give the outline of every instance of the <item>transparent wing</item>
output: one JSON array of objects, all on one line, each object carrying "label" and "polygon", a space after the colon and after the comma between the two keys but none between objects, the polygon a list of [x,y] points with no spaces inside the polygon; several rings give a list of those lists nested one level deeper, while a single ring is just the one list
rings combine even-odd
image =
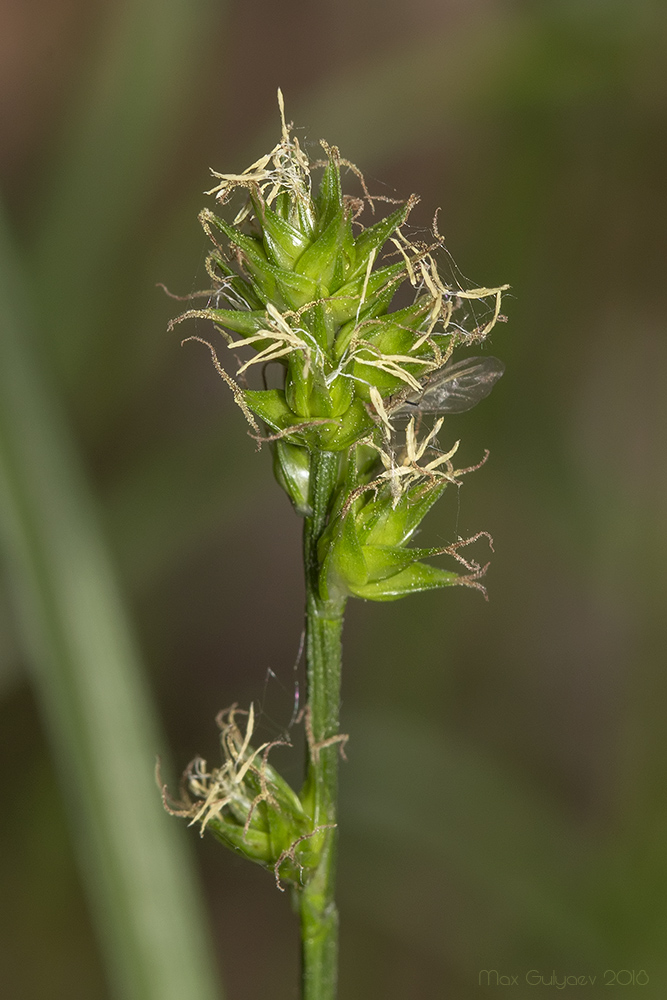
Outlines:
[{"label": "transparent wing", "polygon": [[416,408],[421,412],[439,414],[465,412],[489,395],[494,385],[506,370],[503,362],[492,356],[469,358],[446,366],[435,374],[428,380],[422,393],[409,396],[398,412],[403,413],[414,412]]}]

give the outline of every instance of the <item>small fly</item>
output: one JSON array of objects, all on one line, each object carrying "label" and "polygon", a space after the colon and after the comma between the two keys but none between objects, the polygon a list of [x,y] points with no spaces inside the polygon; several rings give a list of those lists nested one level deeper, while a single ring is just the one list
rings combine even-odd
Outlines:
[{"label": "small fly", "polygon": [[390,407],[390,412],[395,414],[428,413],[439,415],[447,413],[461,413],[469,410],[488,395],[505,370],[503,362],[492,356],[468,358],[452,364],[448,364],[428,378],[421,393],[413,393],[398,400],[396,407]]}]

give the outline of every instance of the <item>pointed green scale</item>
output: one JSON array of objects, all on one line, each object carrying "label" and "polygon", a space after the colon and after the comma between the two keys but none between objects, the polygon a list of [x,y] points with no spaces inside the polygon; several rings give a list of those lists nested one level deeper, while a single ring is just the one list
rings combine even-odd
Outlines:
[{"label": "pointed green scale", "polygon": [[352,403],[341,416],[337,418],[335,422],[321,425],[316,432],[318,446],[323,449],[333,451],[345,451],[358,440],[375,428],[375,424],[364,404],[360,399],[355,398]]},{"label": "pointed green scale", "polygon": [[402,497],[396,507],[392,507],[393,499],[388,484],[376,498],[368,499],[358,512],[356,517],[358,533],[362,544],[393,545],[399,545],[404,541],[405,505]]},{"label": "pointed green scale", "polygon": [[280,216],[280,218],[288,222],[291,208],[291,201],[287,190],[283,189],[276,197],[273,202],[273,207],[276,214]]},{"label": "pointed green scale", "polygon": [[[357,535],[354,517],[349,515],[345,519],[340,518],[340,508],[331,517],[328,525],[318,543],[318,559],[320,563],[319,579],[318,584],[320,595],[324,601],[339,599],[349,594],[347,575],[351,576],[358,584],[368,581],[365,563]],[[344,490],[340,492],[339,500],[343,499]],[[342,560],[339,564],[339,555]]]},{"label": "pointed green scale", "polygon": [[[258,297],[252,285],[232,269],[217,250],[213,250],[207,256],[207,270],[211,277],[221,282],[224,280],[225,287],[232,289],[249,310],[259,309],[263,303]],[[211,262],[215,265],[216,271],[208,268]]]},{"label": "pointed green scale", "polygon": [[[395,292],[397,286],[405,272],[405,266],[402,262],[371,272],[367,285],[363,307],[370,310],[378,299],[382,299],[385,308]],[[343,284],[330,299],[330,304],[335,322],[342,324],[356,317],[365,282],[365,275]]]},{"label": "pointed green scale", "polygon": [[337,418],[343,416],[350,406],[354,397],[354,389],[350,379],[339,376],[331,385],[327,386],[320,373],[314,372],[311,381],[310,395],[308,401],[308,412],[314,418]]},{"label": "pointed green scale", "polygon": [[[394,324],[387,324],[383,328],[369,324],[358,331],[358,343],[367,343],[379,349],[382,353],[407,355],[413,346],[418,336],[412,331],[404,329]],[[423,353],[430,353],[430,349],[427,344]],[[419,362],[419,356],[415,354],[414,359],[415,363]]]},{"label": "pointed green scale", "polygon": [[286,308],[285,301],[279,292],[273,268],[268,263],[262,268],[257,267],[253,262],[246,258],[244,262],[245,269],[250,277],[254,293],[265,307],[270,302],[282,309]]},{"label": "pointed green scale", "polygon": [[308,401],[308,410],[311,417],[318,418],[329,418],[335,416],[332,398],[321,372],[314,370],[310,382],[310,393]]},{"label": "pointed green scale", "polygon": [[447,486],[447,480],[439,480],[436,485],[426,488],[422,485],[414,487],[401,497],[397,505],[393,507],[393,500],[389,492],[375,501],[370,501],[360,512],[357,519],[360,539],[364,545],[397,546],[406,544],[431,507],[442,494]]},{"label": "pointed green scale", "polygon": [[322,288],[318,286],[318,298],[312,308],[302,315],[302,319],[307,322],[309,328],[312,332],[323,351],[328,352],[332,346],[335,334],[335,326],[331,312],[327,302],[325,301]]},{"label": "pointed green scale", "polygon": [[253,280],[253,285],[257,293],[263,300],[265,304],[271,302],[281,311],[288,309],[297,309],[317,297],[317,283],[311,279],[295,272],[276,267],[267,261],[260,266],[251,260],[246,260],[246,267]]},{"label": "pointed green scale", "polygon": [[281,268],[289,270],[293,269],[294,265],[310,242],[303,234],[264,203],[258,192],[253,192],[251,198],[257,217],[261,224],[265,251],[274,264]]},{"label": "pointed green scale", "polygon": [[[365,300],[359,315],[360,320],[374,318],[385,314],[401,283],[405,280],[406,274],[401,264],[397,264],[377,272],[373,272],[368,287]],[[378,281],[379,290],[370,297],[369,293],[375,285],[374,276],[391,271],[396,268],[394,279],[390,273],[389,280]]]},{"label": "pointed green scale", "polygon": [[449,484],[448,480],[441,479],[437,483],[433,483],[427,486],[420,484],[413,486],[407,493],[405,497],[405,504],[406,516],[404,524],[403,535],[400,544],[405,544],[412,536],[430,509],[442,495]]},{"label": "pointed green scale", "polygon": [[280,439],[273,444],[274,457],[273,468],[275,477],[292,502],[297,513],[303,516],[309,516],[313,513],[309,503],[310,457],[307,449],[290,443],[284,439]]},{"label": "pointed green scale", "polygon": [[[366,401],[370,401],[370,386],[376,387],[382,396],[390,396],[407,387],[406,381],[374,365],[364,364],[363,360],[355,360],[351,370],[357,383],[357,394]],[[415,377],[418,378],[428,370],[425,363],[410,363],[402,362],[401,367]]]},{"label": "pointed green scale", "polygon": [[[302,375],[303,361],[300,366],[288,366],[288,384],[292,379],[295,386],[287,388],[287,401],[296,411],[317,419],[341,417],[348,409],[354,397],[354,386],[349,378],[339,374],[329,385],[323,370],[311,362],[311,367],[306,378]],[[307,392],[307,402],[303,403]],[[297,394],[303,392],[303,397]]]},{"label": "pointed green scale", "polygon": [[[422,300],[406,308],[389,313],[369,323],[359,331],[362,338],[375,344],[388,352],[390,343],[398,344],[399,340],[390,340],[395,331],[406,334],[405,345],[412,344],[422,334],[420,329],[431,308],[432,302]],[[368,317],[368,319],[375,319],[375,317]]]},{"label": "pointed green scale", "polygon": [[[350,490],[355,488],[358,484],[366,484],[374,478],[379,467],[379,463],[377,451],[367,444],[360,444],[355,450],[355,461],[350,463],[354,476],[354,480],[349,488]],[[363,505],[360,498],[357,502],[359,510]],[[368,502],[370,496],[366,495],[365,502]]]},{"label": "pointed green scale", "polygon": [[313,280],[283,268],[278,267],[270,262],[262,246],[258,240],[243,233],[206,209],[199,217],[214,224],[227,236],[231,243],[243,251],[256,292],[265,304],[270,301],[279,308],[298,308],[315,297],[316,285]]},{"label": "pointed green scale", "polygon": [[333,587],[340,592],[345,592],[351,583],[359,585],[367,583],[369,579],[369,574],[363,550],[358,538],[353,517],[347,517],[343,520],[340,532],[332,548],[332,558],[328,568],[326,586],[328,590]]},{"label": "pointed green scale", "polygon": [[270,210],[267,209],[262,220],[263,227],[264,246],[267,254],[278,267],[291,270],[303,252],[309,246],[309,241],[296,229],[276,215],[270,216]]},{"label": "pointed green scale", "polygon": [[396,507],[388,485],[378,498],[368,501],[358,514],[357,523],[360,538],[363,545],[402,545],[409,539],[405,528],[407,517],[407,509],[405,496],[401,498]]},{"label": "pointed green scale", "polygon": [[329,285],[331,292],[335,292],[346,280],[346,256],[342,241],[335,259],[333,274]]},{"label": "pointed green scale", "polygon": [[[279,809],[285,816],[289,818],[292,825],[292,840],[295,833],[303,832],[307,818],[298,795],[291,786],[274,767],[267,762],[262,764],[262,777],[249,771],[246,778],[255,788],[258,795],[267,785]],[[274,812],[275,808],[266,802],[269,812]]]},{"label": "pointed green scale", "polygon": [[265,311],[261,310],[245,311],[210,308],[205,311],[208,318],[218,325],[229,329],[244,336],[251,336],[266,328],[267,320]]},{"label": "pointed green scale", "polygon": [[342,416],[349,408],[354,398],[354,383],[350,378],[343,375],[338,375],[328,387],[331,400],[332,412],[332,416],[337,417]]},{"label": "pointed green scale", "polygon": [[249,830],[244,834],[243,825],[237,824],[220,815],[212,817],[207,824],[207,828],[217,840],[233,850],[240,853],[247,859],[265,866],[270,867],[271,849],[268,833],[262,833],[255,830]]},{"label": "pointed green scale", "polygon": [[276,268],[274,271],[276,283],[284,301],[290,309],[298,309],[318,296],[318,285],[314,280],[299,274]]},{"label": "pointed green scale", "polygon": [[329,224],[332,218],[343,209],[343,199],[340,175],[340,168],[337,159],[337,151],[335,147],[328,151],[328,162],[322,177],[316,203],[316,208],[318,220],[318,229],[321,233]]},{"label": "pointed green scale", "polygon": [[265,807],[268,819],[269,829],[269,841],[272,859],[278,860],[283,853],[288,850],[297,838],[295,834],[297,831],[290,817],[275,809],[268,807],[266,803],[262,801],[261,805]]},{"label": "pointed green scale", "polygon": [[326,227],[319,236],[302,254],[295,265],[295,272],[319,281],[323,285],[330,288],[337,269],[342,278],[343,268],[339,261],[339,256],[342,260],[342,251],[344,239],[344,214],[342,208],[334,214]]},{"label": "pointed green scale", "polygon": [[[315,423],[311,426],[303,426],[312,415],[308,412],[297,412],[293,407],[299,406],[305,411],[310,409],[310,382],[299,377],[297,371],[297,379],[286,379],[286,391],[277,389],[267,390],[244,390],[243,396],[250,410],[274,431],[283,431],[293,427],[300,428],[285,438],[289,443],[301,446],[316,443],[323,428],[330,426]],[[330,422],[333,429],[331,437],[335,440],[345,421],[344,416]],[[342,446],[347,448],[352,441],[346,440]]]},{"label": "pointed green scale", "polygon": [[334,290],[343,282],[350,278],[356,257],[355,253],[354,238],[352,227],[352,210],[346,206],[341,244],[341,257],[342,273],[340,281],[333,286]]},{"label": "pointed green scale", "polygon": [[368,574],[366,582],[373,582],[386,579],[400,572],[420,558],[419,551],[397,546],[376,546],[364,545],[363,550]]},{"label": "pointed green scale", "polygon": [[261,243],[254,237],[246,235],[209,210],[203,210],[200,214],[200,220],[204,223],[211,223],[224,233],[232,244],[242,250],[249,260],[260,267],[269,263]]},{"label": "pointed green scale", "polygon": [[442,570],[436,567],[422,563],[414,563],[388,579],[371,582],[364,585],[355,585],[350,587],[351,593],[358,598],[377,601],[390,601],[399,599],[410,594],[456,585],[460,581],[460,576],[454,572]]},{"label": "pointed green scale", "polygon": [[[398,313],[392,314],[386,320],[360,325],[357,331],[360,340],[365,341],[379,349],[383,354],[408,356],[419,334],[392,321]],[[373,385],[385,396],[406,388],[406,381],[372,365],[363,363],[365,358],[373,359],[374,355],[371,348],[365,349],[361,346],[353,367],[353,374],[359,381],[359,391],[367,400],[369,396],[369,385]],[[401,368],[418,379],[429,371],[427,360],[420,361],[420,356],[432,357],[432,347],[425,342],[414,357],[414,362],[401,362]],[[415,322],[421,321],[417,315]]]},{"label": "pointed green scale", "polygon": [[309,243],[315,234],[315,212],[309,193],[305,187],[298,192],[283,187],[273,201],[273,210],[281,219],[290,224],[292,228],[300,232]]},{"label": "pointed green scale", "polygon": [[372,252],[380,249],[395,230],[404,222],[411,207],[409,202],[400,207],[384,219],[370,227],[363,230],[355,242],[355,262],[350,278],[366,271],[369,258]]},{"label": "pointed green scale", "polygon": [[316,221],[314,208],[310,197],[306,198],[296,198],[292,205],[288,220],[294,227],[299,228],[310,242],[314,237],[316,229]]},{"label": "pointed green scale", "polygon": [[[342,330],[336,343],[336,353],[341,355],[356,330],[356,343],[367,342],[386,355],[399,355],[408,356],[419,334],[396,324],[391,321],[393,313],[385,320],[380,319],[366,323],[362,320],[359,324],[344,328],[345,341]],[[427,371],[426,363],[433,359],[432,345],[425,341],[414,355],[414,362],[405,362],[405,370],[418,377]],[[405,388],[406,383],[394,378],[391,382],[383,381],[382,386],[377,382],[377,388],[386,388],[387,393],[394,391],[401,387]],[[356,362],[361,370],[354,369],[354,375],[363,381],[369,378],[368,367],[363,365],[363,357]],[[373,352],[369,349],[366,356],[373,357]]]},{"label": "pointed green scale", "polygon": [[291,410],[286,401],[286,396],[284,390],[273,389],[269,390],[244,390],[243,396],[250,410],[273,429],[279,431],[300,422],[300,418]]},{"label": "pointed green scale", "polygon": [[285,387],[286,400],[291,409],[297,414],[301,422],[311,416],[311,394],[313,382],[312,368],[308,369],[306,359],[302,350],[295,350],[288,356],[288,366]]},{"label": "pointed green scale", "polygon": [[438,548],[407,548],[403,546],[392,546],[364,545],[362,548],[368,571],[368,583],[387,579],[393,575],[402,571],[408,566],[425,558],[432,558],[443,554]]},{"label": "pointed green scale", "polygon": [[[297,373],[296,386],[287,379],[287,391],[277,389],[267,390],[245,390],[242,395],[250,410],[274,431],[282,431],[298,425],[300,429],[289,435],[289,441],[300,445],[311,444],[334,451],[346,450],[350,445],[373,429],[375,425],[366,408],[360,400],[352,398],[351,402],[340,415],[327,419],[327,423],[313,423],[312,428],[302,426],[311,416],[313,420],[320,419],[310,413],[296,412],[294,408],[298,405],[309,410],[312,396],[306,394],[310,387],[307,381],[299,378]],[[334,410],[342,407],[341,398],[332,393]]]},{"label": "pointed green scale", "polygon": [[[397,291],[397,284],[389,282],[387,287],[372,299],[370,303],[366,301],[358,316],[342,325],[337,335],[334,347],[334,355],[336,360],[340,360],[349,345],[355,330],[359,330],[361,336],[365,339],[371,339],[363,332],[365,323],[386,315],[386,323],[391,323],[395,321],[395,317],[400,317],[403,313],[408,314],[415,309],[415,305],[391,314],[386,314],[386,310]],[[408,317],[407,323],[412,322]],[[370,323],[368,328],[372,329]]]},{"label": "pointed green scale", "polygon": [[[245,774],[243,781],[243,792],[232,796],[224,809],[209,818],[205,826],[217,839],[249,859],[271,870],[286,851],[302,837],[308,838],[312,830],[312,824],[295,792],[266,761],[262,761],[261,776],[251,768]],[[301,866],[312,869],[314,857],[311,850],[300,852],[299,865],[292,862],[284,869],[281,863],[280,876],[285,879],[298,880],[303,876],[308,877],[308,871],[300,871]]]}]

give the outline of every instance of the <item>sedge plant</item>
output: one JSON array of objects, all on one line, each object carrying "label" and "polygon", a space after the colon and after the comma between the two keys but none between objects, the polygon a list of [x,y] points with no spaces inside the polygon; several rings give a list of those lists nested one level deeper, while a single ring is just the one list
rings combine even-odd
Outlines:
[{"label": "sedge plant", "polygon": [[[206,263],[212,287],[204,292],[205,306],[187,311],[172,322],[195,318],[210,320],[230,350],[250,352],[232,377],[212,343],[194,335],[209,347],[217,370],[231,390],[258,444],[267,443],[273,451],[275,476],[304,522],[306,704],[302,714],[307,741],[306,781],[297,793],[269,763],[274,742],[256,744],[253,706],[246,711],[234,706],[218,714],[224,762],[214,768],[198,757],[186,769],[178,803],[163,789],[164,805],[236,852],[272,871],[279,888],[294,891],[301,923],[303,1000],[332,1000],[336,996],[338,920],[334,891],[336,861],[338,764],[348,737],[339,730],[342,618],[349,597],[386,602],[431,589],[462,585],[484,591],[481,579],[486,569],[461,551],[485,532],[440,548],[420,548],[408,544],[425,516],[446,489],[472,469],[454,466],[458,442],[439,446],[444,413],[466,410],[489,392],[504,366],[488,355],[452,361],[454,349],[483,343],[501,316],[501,296],[506,287],[465,289],[447,286],[437,266],[443,242],[434,219],[432,241],[419,243],[406,234],[406,221],[418,198],[393,203],[383,216],[377,209],[392,199],[370,195],[360,171],[322,140],[323,158],[311,163],[285,119],[281,94],[282,136],[274,149],[239,175],[213,173],[217,183],[210,192],[223,207],[240,194],[241,205],[232,222],[206,208],[199,218],[212,244]],[[248,388],[245,372],[275,363],[280,374],[278,387]],[[343,193],[341,172],[354,177],[360,196]],[[455,561],[455,570],[424,561],[441,555]],[[407,305],[389,310],[400,288],[407,288]],[[365,215],[380,216],[367,227],[359,220]]]}]

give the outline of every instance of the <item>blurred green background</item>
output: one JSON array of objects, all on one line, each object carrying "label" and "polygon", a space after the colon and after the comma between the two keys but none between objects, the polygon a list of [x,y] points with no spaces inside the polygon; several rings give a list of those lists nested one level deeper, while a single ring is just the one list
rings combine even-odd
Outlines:
[{"label": "blurred green background", "polygon": [[[444,426],[468,465],[490,448],[490,461],[431,514],[420,544],[444,544],[484,528],[495,536],[488,603],[464,588],[385,605],[353,604],[345,634],[344,728],[351,738],[341,780],[341,998],[474,997],[482,968],[519,976],[511,996],[553,995],[553,988],[526,984],[525,974],[597,977],[595,985],[566,988],[564,995],[600,995],[614,972],[647,970],[631,993],[658,998],[667,992],[667,747],[665,662],[666,460],[667,7],[659,0],[471,0],[216,3],[212,0],[4,0],[0,6],[0,164],[6,216],[2,239],[2,400],[4,582],[0,591],[0,741],[4,792],[0,836],[0,992],[10,1000],[106,1000],[159,995],[125,981],[122,907],[109,916],[116,878],[104,852],[124,800],[133,818],[148,800],[146,829],[172,844],[153,875],[157,886],[182,883],[191,935],[200,939],[200,909],[187,881],[200,886],[226,996],[235,1000],[297,997],[298,932],[288,901],[267,876],[160,814],[149,771],[159,749],[172,776],[197,753],[217,760],[214,715],[233,701],[255,702],[266,739],[290,726],[302,616],[300,524],[271,477],[269,450],[258,454],[206,351],[165,332],[179,307],[155,283],[182,295],[205,286],[205,238],[196,220],[210,168],[238,172],[278,141],[277,86],[312,157],[322,136],[363,169],[371,190],[423,198],[410,223],[427,228],[437,205],[448,248],[469,283],[513,285],[491,345],[508,370],[488,401]],[[126,767],[103,805],[86,806],[117,759]],[[137,822],[136,871],[149,870],[155,852]],[[208,984],[179,996],[215,996],[204,944],[196,962]],[[299,746],[277,762],[295,783],[302,767]]]}]

